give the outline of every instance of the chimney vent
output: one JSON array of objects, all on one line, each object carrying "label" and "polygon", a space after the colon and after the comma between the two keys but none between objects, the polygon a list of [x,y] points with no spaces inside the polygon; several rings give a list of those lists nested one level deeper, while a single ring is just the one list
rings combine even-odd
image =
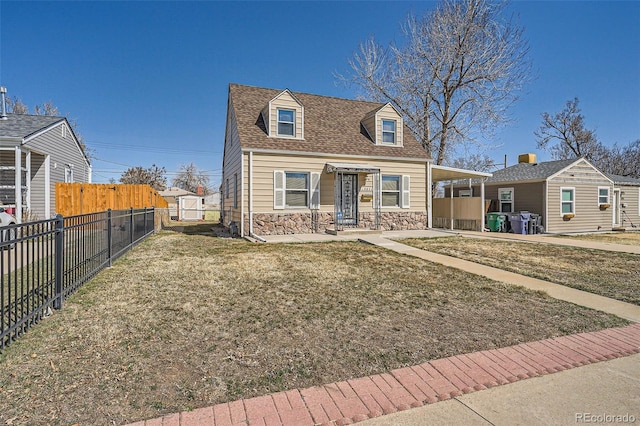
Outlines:
[{"label": "chimney vent", "polygon": [[7,90],[5,86],[0,86],[1,104],[1,110],[0,119],[5,120],[7,119],[6,104],[6,94]]},{"label": "chimney vent", "polygon": [[532,153],[528,153],[526,154],[522,154],[518,156],[518,163],[536,164],[537,163],[536,154]]}]

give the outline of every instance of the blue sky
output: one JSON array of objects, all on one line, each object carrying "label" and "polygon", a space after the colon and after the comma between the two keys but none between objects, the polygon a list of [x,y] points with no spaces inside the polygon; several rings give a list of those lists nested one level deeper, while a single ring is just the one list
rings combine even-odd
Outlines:
[{"label": "blue sky", "polygon": [[[88,145],[95,150],[93,164],[95,183],[117,179],[128,166],[165,166],[170,180],[181,164],[193,163],[210,174],[213,184],[220,181],[228,86],[230,82],[349,98],[354,98],[355,89],[336,84],[334,73],[347,71],[347,61],[361,41],[373,34],[382,44],[401,39],[400,25],[410,11],[419,14],[435,6],[435,2],[281,2],[186,2],[64,2],[4,1],[0,1],[0,84],[8,88],[8,96],[19,96],[29,107],[51,100],[63,115],[75,120]],[[533,132],[540,126],[542,111],[556,112],[577,95],[588,127],[596,129],[598,137],[607,145],[628,143],[640,138],[640,1],[515,1],[507,9],[518,14],[530,46],[535,78],[509,113],[514,120],[487,143],[500,146],[487,153],[497,162],[502,162],[505,154],[512,165],[520,153],[536,152],[540,161],[550,159],[546,153],[536,150]]]}]

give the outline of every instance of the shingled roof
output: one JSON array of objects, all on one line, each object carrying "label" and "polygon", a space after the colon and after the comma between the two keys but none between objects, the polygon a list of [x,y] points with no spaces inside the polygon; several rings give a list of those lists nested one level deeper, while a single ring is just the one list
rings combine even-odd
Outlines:
[{"label": "shingled roof", "polygon": [[65,120],[64,117],[34,115],[12,114],[7,114],[6,120],[0,120],[0,137],[20,138],[24,139],[39,131],[48,127],[58,122]]},{"label": "shingled roof", "polygon": [[568,160],[561,160],[537,163],[520,163],[494,172],[492,177],[488,178],[485,183],[512,182],[537,181],[542,181],[578,161],[578,159],[570,159]]},{"label": "shingled roof", "polygon": [[640,179],[635,178],[627,176],[624,176],[612,174],[606,174],[606,176],[614,182],[614,184],[620,185],[635,186],[640,186]]},{"label": "shingled roof", "polygon": [[296,92],[291,92],[304,107],[304,140],[268,137],[267,131],[260,112],[271,100],[283,91],[235,84],[229,84],[229,99],[236,116],[241,149],[258,149],[362,156],[414,159],[426,161],[431,158],[428,154],[410,133],[409,129],[404,126],[403,147],[375,145],[361,124],[362,119],[373,110],[381,108],[385,104],[343,99]]}]

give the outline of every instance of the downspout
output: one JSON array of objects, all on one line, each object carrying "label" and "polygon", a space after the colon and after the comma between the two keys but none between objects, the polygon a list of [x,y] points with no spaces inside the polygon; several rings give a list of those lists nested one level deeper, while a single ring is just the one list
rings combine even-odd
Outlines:
[{"label": "downspout", "polygon": [[[245,208],[244,191],[243,166],[244,161],[243,160],[243,156],[241,152],[241,158],[240,181],[240,236],[243,237],[245,236],[244,229],[244,212]],[[234,195],[236,197],[235,191],[237,190],[237,182],[234,189]]]},{"label": "downspout", "polygon": [[22,175],[21,160],[22,152],[20,146],[16,146],[15,151],[15,172],[14,181],[15,187],[14,191],[15,201],[15,217],[18,224],[22,223]]},{"label": "downspout", "polygon": [[545,213],[544,220],[544,228],[546,232],[550,232],[549,228],[548,230],[549,222],[548,200],[548,180],[543,181],[543,191],[544,195],[543,200],[544,205],[543,208]]},{"label": "downspout", "polygon": [[249,235],[253,236],[253,184],[252,180],[253,176],[253,152],[249,150],[248,157],[248,206],[249,212],[248,210],[249,220]]}]

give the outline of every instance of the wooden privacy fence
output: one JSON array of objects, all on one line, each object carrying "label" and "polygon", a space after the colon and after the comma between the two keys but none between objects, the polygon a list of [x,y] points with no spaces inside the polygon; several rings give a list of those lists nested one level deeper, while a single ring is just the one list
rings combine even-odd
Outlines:
[{"label": "wooden privacy fence", "polygon": [[56,212],[64,216],[70,216],[105,211],[109,209],[114,210],[134,209],[147,207],[168,208],[167,201],[148,185],[118,184],[63,183],[56,183]]}]

